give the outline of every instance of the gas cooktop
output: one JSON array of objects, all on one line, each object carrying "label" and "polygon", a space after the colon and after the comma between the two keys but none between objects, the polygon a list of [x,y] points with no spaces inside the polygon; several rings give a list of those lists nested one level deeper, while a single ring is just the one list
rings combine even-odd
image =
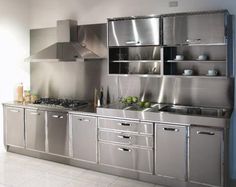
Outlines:
[{"label": "gas cooktop", "polygon": [[41,98],[37,100],[34,103],[34,105],[42,105],[46,106],[57,107],[71,109],[73,110],[81,107],[84,106],[88,105],[88,102],[79,100],[65,99],[49,98]]}]

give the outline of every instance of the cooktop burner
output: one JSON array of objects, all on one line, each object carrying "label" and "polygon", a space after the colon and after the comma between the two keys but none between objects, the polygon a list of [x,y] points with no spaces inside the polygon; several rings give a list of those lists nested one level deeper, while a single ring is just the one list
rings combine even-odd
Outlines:
[{"label": "cooktop burner", "polygon": [[52,106],[58,106],[71,109],[75,109],[79,107],[88,105],[88,102],[83,101],[79,100],[64,99],[48,98],[41,98],[37,100],[33,103],[36,104]]}]

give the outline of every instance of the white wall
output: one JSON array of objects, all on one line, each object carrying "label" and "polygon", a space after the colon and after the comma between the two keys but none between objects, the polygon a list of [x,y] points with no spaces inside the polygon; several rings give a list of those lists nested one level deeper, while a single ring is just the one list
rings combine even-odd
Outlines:
[{"label": "white wall", "polygon": [[[12,101],[14,96],[14,88],[17,83],[22,82],[29,88],[29,63],[24,62],[24,58],[28,56],[29,54],[29,6],[28,0],[0,0],[0,61],[1,65],[0,72],[0,102]],[[0,115],[0,146],[2,146],[2,110],[1,106]]]}]

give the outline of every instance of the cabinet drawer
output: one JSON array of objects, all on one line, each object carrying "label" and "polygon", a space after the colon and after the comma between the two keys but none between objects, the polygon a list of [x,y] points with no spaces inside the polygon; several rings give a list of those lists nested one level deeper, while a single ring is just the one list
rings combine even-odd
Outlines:
[{"label": "cabinet drawer", "polygon": [[148,173],[153,173],[153,150],[151,149],[145,149],[135,148],[127,146],[117,145],[106,143],[101,143],[100,141],[99,145],[100,157],[100,164],[108,165],[116,167],[134,170],[143,172]]},{"label": "cabinet drawer", "polygon": [[103,131],[99,131],[99,140],[108,141],[116,143],[120,143],[130,145],[141,146],[153,148],[153,136],[142,136],[128,133],[120,132],[113,132]]},{"label": "cabinet drawer", "polygon": [[152,135],[153,133],[153,124],[151,123],[141,123],[134,121],[121,120],[109,119],[99,118],[99,128],[108,129],[112,130],[110,129],[116,130],[125,131],[137,133],[144,134],[148,134]]}]

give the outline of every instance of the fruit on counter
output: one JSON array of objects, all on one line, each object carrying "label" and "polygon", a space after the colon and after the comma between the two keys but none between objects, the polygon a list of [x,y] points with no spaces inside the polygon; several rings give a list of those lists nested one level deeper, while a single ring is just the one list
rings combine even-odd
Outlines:
[{"label": "fruit on counter", "polygon": [[150,108],[151,107],[151,103],[149,102],[145,102],[144,104],[144,108]]},{"label": "fruit on counter", "polygon": [[133,95],[132,100],[133,103],[137,103],[138,101],[138,97],[134,96]]},{"label": "fruit on counter", "polygon": [[122,98],[121,101],[122,103],[126,103],[126,98]]},{"label": "fruit on counter", "polygon": [[145,102],[144,101],[140,101],[137,103],[139,107],[144,107]]}]

